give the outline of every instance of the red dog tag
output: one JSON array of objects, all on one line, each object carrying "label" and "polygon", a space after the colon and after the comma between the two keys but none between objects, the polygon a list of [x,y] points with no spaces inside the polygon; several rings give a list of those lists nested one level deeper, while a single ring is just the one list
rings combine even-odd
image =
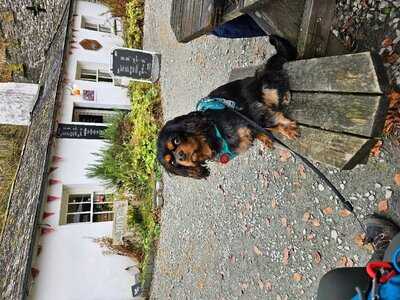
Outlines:
[{"label": "red dog tag", "polygon": [[227,164],[230,160],[230,156],[227,154],[222,154],[220,157],[220,163],[223,164]]}]

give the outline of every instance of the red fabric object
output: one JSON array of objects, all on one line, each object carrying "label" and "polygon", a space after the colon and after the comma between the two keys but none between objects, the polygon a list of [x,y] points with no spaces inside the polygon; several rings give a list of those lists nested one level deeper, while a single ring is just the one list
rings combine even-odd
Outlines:
[{"label": "red fabric object", "polygon": [[42,228],[41,229],[41,235],[46,235],[53,232],[54,231],[56,230],[50,227],[44,227]]},{"label": "red fabric object", "polygon": [[50,179],[49,181],[49,185],[52,185],[61,183],[63,181],[61,181],[57,179]]},{"label": "red fabric object", "polygon": [[38,275],[39,275],[40,271],[39,269],[32,267],[31,270],[31,275],[34,280]]},{"label": "red fabric object", "polygon": [[230,160],[230,158],[228,154],[222,154],[220,158],[220,163],[223,164],[227,164]]},{"label": "red fabric object", "polygon": [[45,219],[55,214],[54,212],[44,212],[43,215],[43,217],[41,218]]},{"label": "red fabric object", "polygon": [[49,174],[56,170],[58,167],[51,167],[49,170]]},{"label": "red fabric object", "polygon": [[378,271],[383,270],[388,271],[388,272],[380,277],[379,280],[380,283],[385,283],[392,277],[397,274],[396,270],[395,270],[390,262],[376,261],[368,263],[366,269],[368,274],[372,279],[376,277]]},{"label": "red fabric object", "polygon": [[56,201],[56,200],[60,200],[61,198],[57,196],[52,196],[50,194],[47,198],[47,202]]},{"label": "red fabric object", "polygon": [[62,160],[62,157],[55,155],[52,157],[52,161],[55,162],[53,163],[58,162]]}]

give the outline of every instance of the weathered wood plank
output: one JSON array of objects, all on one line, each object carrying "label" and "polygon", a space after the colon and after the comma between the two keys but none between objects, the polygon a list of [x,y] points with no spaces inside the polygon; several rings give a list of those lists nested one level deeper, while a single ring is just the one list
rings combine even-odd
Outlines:
[{"label": "weathered wood plank", "polygon": [[387,113],[388,102],[385,96],[381,95],[340,94],[332,93],[311,93],[293,92],[291,102],[288,107],[287,112],[288,116],[302,124],[338,132],[346,133],[368,137],[377,137],[381,135],[385,119],[383,116]]},{"label": "weathered wood plank", "polygon": [[223,0],[173,0],[170,23],[178,41],[181,42],[188,42],[213,30],[217,22],[225,1]]},{"label": "weathered wood plank", "polygon": [[376,141],[372,139],[358,137],[326,131],[308,127],[300,126],[301,137],[295,140],[290,140],[284,139],[280,136],[283,141],[294,150],[298,152],[309,159],[317,161],[337,168],[346,170],[354,168],[358,164],[366,163],[366,159],[369,153]]},{"label": "weathered wood plank", "polygon": [[304,58],[318,57],[323,56],[326,52],[330,35],[332,35],[330,31],[335,10],[336,0],[306,0],[302,21],[300,28],[297,47],[299,57]]},{"label": "weathered wood plank", "polygon": [[387,90],[388,84],[385,71],[383,69],[383,64],[378,56],[369,52],[365,52],[356,54],[300,60],[287,63],[284,67],[288,73],[289,77],[290,85],[292,91],[338,92],[359,93],[383,93]]},{"label": "weathered wood plank", "polygon": [[305,0],[260,0],[256,1],[250,0],[246,0],[241,11],[245,13],[250,13],[253,18],[261,28],[270,33],[279,35],[290,41],[293,45],[297,45],[299,31],[303,13]]}]

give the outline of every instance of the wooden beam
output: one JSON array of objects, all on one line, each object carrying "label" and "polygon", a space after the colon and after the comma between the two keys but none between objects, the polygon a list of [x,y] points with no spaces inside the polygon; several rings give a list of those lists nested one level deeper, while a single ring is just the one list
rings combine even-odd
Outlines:
[{"label": "wooden beam", "polygon": [[294,61],[283,65],[289,76],[290,87],[292,91],[338,92],[357,93],[373,93],[382,94],[388,89],[388,83],[386,73],[383,68],[383,65],[378,55],[367,52],[355,54]]},{"label": "wooden beam", "polygon": [[188,42],[213,30],[217,23],[219,23],[221,18],[224,1],[222,0],[173,0],[170,22],[172,28],[178,41],[183,43]]},{"label": "wooden beam", "polygon": [[302,124],[314,127],[318,127],[326,130],[368,137],[377,137],[381,135],[384,124],[388,106],[388,102],[385,96],[381,95],[368,95],[352,94],[293,92],[291,101],[287,110],[287,115]]},{"label": "wooden beam", "polygon": [[310,127],[300,126],[300,131],[301,137],[295,140],[288,140],[278,136],[286,144],[299,153],[308,158],[340,169],[348,170],[354,168],[357,164],[366,163],[366,158],[377,140],[358,137],[311,128]]},{"label": "wooden beam", "polygon": [[267,32],[278,35],[285,38],[290,41],[293,45],[297,45],[299,31],[302,20],[305,0],[260,0],[256,1],[250,0],[245,2],[241,11],[245,13],[249,13],[261,28],[262,28]]},{"label": "wooden beam", "polygon": [[300,28],[298,42],[297,46],[298,52],[300,58],[307,58],[324,56],[326,52],[328,44],[332,22],[335,11],[336,0],[306,0],[302,21]]}]

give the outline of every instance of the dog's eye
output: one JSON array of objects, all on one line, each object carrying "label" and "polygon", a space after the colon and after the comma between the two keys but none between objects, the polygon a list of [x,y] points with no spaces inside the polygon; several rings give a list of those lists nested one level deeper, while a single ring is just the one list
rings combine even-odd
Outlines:
[{"label": "dog's eye", "polygon": [[181,142],[180,138],[176,137],[173,139],[173,143],[176,145],[179,145]]}]

